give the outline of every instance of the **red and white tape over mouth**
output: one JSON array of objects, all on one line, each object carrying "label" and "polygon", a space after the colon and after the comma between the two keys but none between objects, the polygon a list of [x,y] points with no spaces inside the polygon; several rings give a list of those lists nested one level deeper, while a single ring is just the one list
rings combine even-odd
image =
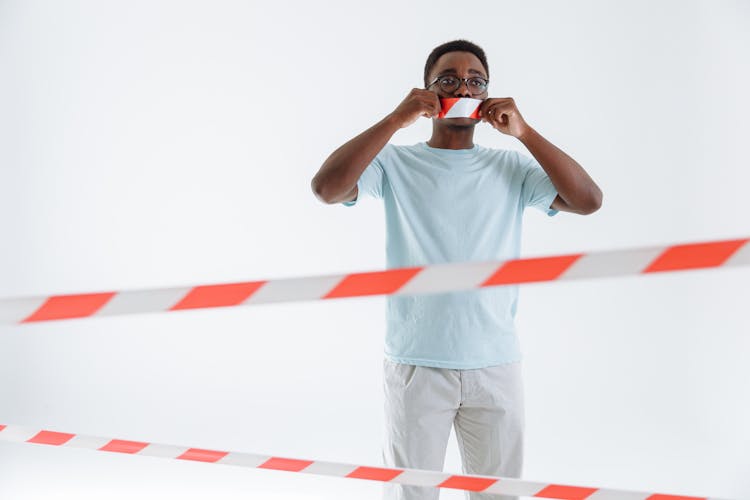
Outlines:
[{"label": "red and white tape over mouth", "polygon": [[76,448],[136,455],[157,457],[289,472],[296,472],[345,478],[362,479],[422,487],[445,488],[496,494],[567,500],[712,500],[707,497],[670,495],[646,492],[567,485],[490,476],[464,475],[414,469],[374,467],[352,464],[282,457],[253,453],[231,452],[155,443],[67,433],[0,424],[0,441]]},{"label": "red and white tape over mouth", "polygon": [[479,110],[483,100],[471,98],[440,98],[441,108],[438,118],[467,118],[480,119]]},{"label": "red and white tape over mouth", "polygon": [[78,318],[259,304],[381,295],[407,295],[470,290],[492,286],[631,275],[646,275],[654,273],[746,265],[750,265],[750,238],[697,243],[498,261],[453,263],[355,273],[154,289],[52,296],[0,299],[0,324],[16,324]]}]

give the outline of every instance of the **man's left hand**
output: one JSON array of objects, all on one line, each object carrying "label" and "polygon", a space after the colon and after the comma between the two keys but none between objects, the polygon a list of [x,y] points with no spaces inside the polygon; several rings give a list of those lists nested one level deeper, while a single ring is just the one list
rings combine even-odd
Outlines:
[{"label": "man's left hand", "polygon": [[481,104],[479,112],[481,120],[488,123],[501,132],[519,138],[531,128],[525,121],[517,108],[513,98],[488,98]]}]

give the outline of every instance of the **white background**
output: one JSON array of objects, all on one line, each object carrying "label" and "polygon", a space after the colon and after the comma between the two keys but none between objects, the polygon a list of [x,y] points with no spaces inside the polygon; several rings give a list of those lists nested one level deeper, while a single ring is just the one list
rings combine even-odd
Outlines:
[{"label": "white background", "polygon": [[[513,96],[529,124],[579,161],[604,189],[604,207],[593,216],[527,214],[523,250],[525,256],[749,236],[747,138],[750,133],[750,5],[743,1],[315,2],[3,1],[0,11],[0,297],[203,284],[384,268],[383,206],[370,198],[353,208],[321,205],[310,192],[309,181],[331,151],[390,112],[413,86],[421,86],[424,60],[434,45],[462,36],[484,46],[489,58],[492,97]],[[0,421],[4,423],[131,439],[377,465],[381,462],[383,297],[48,323],[0,329]],[[725,497],[750,497],[750,321],[747,316],[750,268],[522,287],[518,322],[524,354],[528,428],[524,477],[546,481]],[[374,483],[0,442],[0,498],[380,498],[381,485]],[[475,141],[488,147],[522,149],[521,143],[480,124]],[[409,144],[428,139],[431,125],[424,119],[393,137],[394,144]],[[445,470],[460,472],[457,450],[451,441]],[[443,498],[462,498],[459,492],[443,492]]]}]

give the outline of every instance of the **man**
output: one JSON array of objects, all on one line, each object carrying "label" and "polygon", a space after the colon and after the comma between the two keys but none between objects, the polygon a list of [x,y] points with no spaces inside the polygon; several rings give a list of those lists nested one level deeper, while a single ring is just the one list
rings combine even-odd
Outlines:
[{"label": "man", "polygon": [[[424,71],[425,89],[413,89],[392,113],[330,154],[312,181],[313,192],[325,203],[355,204],[361,192],[384,200],[387,236],[387,268],[418,266],[448,262],[481,261],[516,258],[519,254],[522,212],[531,205],[553,215],[560,211],[589,214],[599,209],[603,198],[599,188],[579,164],[536,132],[522,117],[512,98],[488,98],[489,69],[483,49],[470,42],[460,39],[436,47],[428,57]],[[517,296],[517,287],[496,287],[464,292],[388,297],[384,374],[386,434],[383,453],[386,466],[441,470],[452,424],[455,430],[465,473],[519,478],[522,464],[523,413],[519,347],[513,326]],[[481,121],[520,140],[537,161],[513,151],[489,149],[473,144],[474,127]],[[481,98],[480,120],[469,118],[436,119],[441,109],[440,98]],[[432,138],[410,147],[387,144],[394,132],[415,122],[421,117],[432,118]],[[386,484],[386,498],[435,499],[439,493],[437,489]],[[473,500],[496,497],[472,492],[468,497]]]}]

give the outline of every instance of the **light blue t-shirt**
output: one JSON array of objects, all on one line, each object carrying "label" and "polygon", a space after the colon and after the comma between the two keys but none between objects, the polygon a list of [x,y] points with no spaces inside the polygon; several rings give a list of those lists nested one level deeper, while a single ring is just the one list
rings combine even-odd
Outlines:
[{"label": "light blue t-shirt", "polygon": [[[514,151],[490,149],[477,145],[470,149],[456,150],[432,148],[424,142],[409,146],[386,145],[364,171],[357,183],[359,193],[384,200],[386,223],[386,255],[388,268],[419,266],[450,262],[483,261],[517,258],[519,254],[523,210],[532,205],[551,215],[558,213],[550,208],[557,193],[549,178],[534,159]],[[393,362],[443,368],[470,369],[499,365],[520,360],[521,356],[514,325],[518,291],[516,286],[501,286],[468,291],[407,296],[388,296],[387,301],[387,324],[385,356]],[[344,204],[354,206],[356,200]]]}]

